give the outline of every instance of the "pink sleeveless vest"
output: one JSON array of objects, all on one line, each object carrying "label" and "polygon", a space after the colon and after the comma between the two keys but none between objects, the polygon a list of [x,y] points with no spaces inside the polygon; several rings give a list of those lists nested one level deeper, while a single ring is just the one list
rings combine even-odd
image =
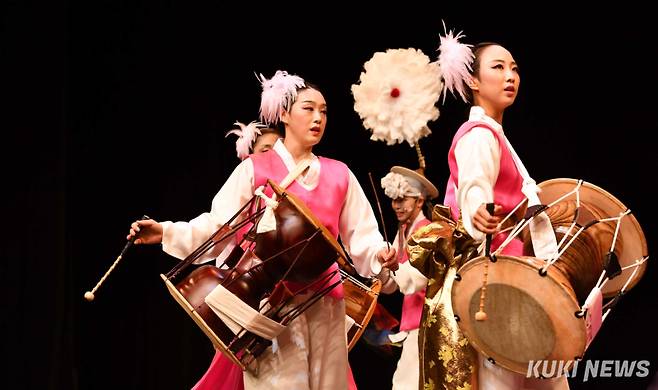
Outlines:
[{"label": "pink sleeveless vest", "polygon": [[[501,135],[485,122],[468,121],[460,127],[454,137],[449,151],[448,160],[450,171],[450,175],[445,193],[444,204],[450,206],[453,217],[458,220],[460,213],[454,188],[458,187],[458,168],[455,156],[455,149],[458,142],[466,133],[476,127],[480,127],[490,130],[498,142],[501,152],[498,177],[493,189],[494,195],[494,203],[502,206],[502,212],[505,216],[520,202],[525,198],[521,190],[523,182],[523,178],[517,169],[506,142]],[[508,255],[517,256],[523,255],[523,243],[516,238],[501,252]],[[492,241],[492,250],[496,249],[507,237],[507,233],[495,235]]]},{"label": "pink sleeveless vest", "polygon": [[[331,233],[337,239],[339,232],[339,220],[342,208],[346,198],[349,180],[348,168],[344,163],[331,159],[318,157],[321,165],[318,185],[310,191],[304,188],[295,180],[287,189],[305,203],[314,214]],[[254,166],[254,188],[267,185],[267,178],[279,183],[290,173],[282,160],[274,150],[263,153],[255,154],[250,156]],[[343,289],[341,283],[327,295],[339,299],[343,299]],[[295,283],[286,282],[287,287],[294,292],[304,286]],[[334,263],[324,274],[338,270],[338,266]],[[337,273],[330,283],[339,281],[341,276]],[[266,195],[271,196],[272,190],[267,186]]]},{"label": "pink sleeveless vest", "polygon": [[[408,331],[419,328],[421,319],[425,296],[425,290],[423,290],[409,295],[405,295],[403,299],[402,311],[399,330],[401,331]],[[412,234],[420,228],[429,224],[430,222],[426,217],[412,226],[410,230],[411,234]],[[399,261],[401,263],[408,261],[408,254],[406,250],[404,250]]]}]

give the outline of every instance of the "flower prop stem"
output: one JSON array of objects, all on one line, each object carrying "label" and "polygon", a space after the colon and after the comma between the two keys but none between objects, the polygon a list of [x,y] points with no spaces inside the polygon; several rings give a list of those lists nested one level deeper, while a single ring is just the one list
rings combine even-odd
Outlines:
[{"label": "flower prop stem", "polygon": [[417,153],[419,164],[419,169],[423,171],[422,172],[423,174],[426,167],[425,159],[422,153],[419,143],[417,143],[419,142],[415,143],[415,149]]}]

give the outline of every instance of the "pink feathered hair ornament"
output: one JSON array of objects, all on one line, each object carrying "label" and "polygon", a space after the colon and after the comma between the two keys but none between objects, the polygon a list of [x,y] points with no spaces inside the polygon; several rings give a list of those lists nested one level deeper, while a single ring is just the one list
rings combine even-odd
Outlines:
[{"label": "pink feathered hair ornament", "polygon": [[455,97],[455,90],[466,103],[467,101],[464,82],[468,82],[471,78],[472,66],[471,66],[474,59],[474,55],[471,49],[472,45],[460,43],[459,39],[465,37],[461,32],[454,34],[454,30],[447,31],[444,21],[443,24],[445,36],[440,36],[440,41],[438,61],[444,81],[443,96],[443,102],[445,102],[446,92],[448,89]]},{"label": "pink feathered hair ornament", "polygon": [[238,158],[242,160],[249,156],[253,145],[258,135],[262,135],[260,129],[266,127],[266,126],[259,122],[253,121],[246,125],[237,121],[233,124],[239,127],[241,129],[235,129],[227,132],[226,137],[232,134],[239,136],[236,142],[236,150]]},{"label": "pink feathered hair ornament", "polygon": [[260,114],[261,121],[268,124],[274,124],[278,122],[282,111],[288,109],[295,100],[297,96],[297,89],[305,86],[305,82],[301,77],[294,75],[289,75],[287,71],[278,70],[272,78],[268,80],[261,73],[259,79],[263,89],[261,97]]}]

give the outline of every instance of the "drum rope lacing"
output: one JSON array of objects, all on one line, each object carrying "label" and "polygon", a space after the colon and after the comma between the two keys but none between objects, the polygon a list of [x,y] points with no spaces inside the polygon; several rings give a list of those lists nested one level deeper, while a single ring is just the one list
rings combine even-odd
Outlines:
[{"label": "drum rope lacing", "polygon": [[[533,209],[529,207],[528,211],[522,220],[517,223],[510,233],[499,247],[494,251],[494,255],[500,254],[503,249],[527,227],[534,216],[544,211],[545,209],[553,206],[575,193],[578,200],[579,200],[579,189],[584,181],[579,179],[576,187],[571,191],[565,194],[549,204],[545,206],[537,207]],[[518,209],[521,204],[527,201],[527,199],[525,199],[519,203],[514,210]]]},{"label": "drum rope lacing", "polygon": [[[485,264],[483,270],[483,283],[481,288],[479,310],[475,316],[478,321],[486,320],[487,316],[484,310],[484,303],[486,296],[488,273],[488,261],[495,262],[495,257],[526,228],[534,217],[549,208],[554,206],[570,196],[575,195],[577,209],[580,208],[580,189],[584,181],[579,179],[574,189],[566,193],[547,205],[541,205],[530,207],[522,220],[512,227],[501,230],[497,233],[510,232],[501,245],[493,253],[485,255],[490,258]],[[614,251],[623,218],[631,214],[631,210],[627,209],[615,217],[603,218],[591,221],[583,226],[579,226],[576,232],[572,233],[577,224],[577,213],[574,217],[572,222],[564,234],[557,246],[559,250],[547,259],[545,264],[540,270],[540,274],[545,275],[549,267],[555,264],[558,260],[573,243],[583,231],[594,224],[614,222],[615,226],[614,232],[610,247],[609,254],[614,255]],[[609,302],[602,307],[607,310],[603,316],[603,321],[627,288],[637,275],[639,268],[649,257],[646,256],[636,260],[634,264],[621,267],[620,272],[627,269],[635,268],[618,294]],[[601,273],[593,292],[602,288],[613,277],[606,268]],[[498,225],[499,229],[528,199],[526,198],[517,204],[513,210],[505,216]],[[484,240],[477,249],[479,253],[486,249]],[[581,315],[587,309],[584,305],[581,309]]]}]

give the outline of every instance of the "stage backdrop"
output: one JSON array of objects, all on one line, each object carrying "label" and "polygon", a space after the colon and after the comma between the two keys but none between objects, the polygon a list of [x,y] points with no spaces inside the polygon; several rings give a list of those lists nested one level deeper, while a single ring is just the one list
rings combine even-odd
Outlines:
[{"label": "stage backdrop", "polygon": [[[645,232],[651,254],[656,249],[655,174],[657,167],[655,133],[658,128],[655,113],[656,67],[652,60],[654,25],[645,23],[650,12],[636,8],[604,10],[604,18],[558,9],[526,11],[523,18],[502,4],[494,11],[473,6],[455,11],[406,3],[390,8],[380,3],[373,10],[329,3],[299,5],[280,3],[237,10],[222,5],[180,1],[144,3],[132,2],[85,2],[31,6],[20,2],[4,6],[1,61],[6,66],[0,89],[5,96],[3,174],[5,181],[5,233],[0,279],[4,291],[2,320],[3,388],[52,389],[189,389],[207,368],[213,353],[210,343],[170,297],[158,275],[171,269],[178,261],[162,253],[158,246],[133,248],[97,293],[93,304],[83,301],[83,293],[93,287],[123,248],[130,223],[144,213],[158,220],[188,220],[210,209],[211,200],[237,163],[233,141],[224,137],[235,121],[248,122],[257,118],[260,88],[254,72],[270,76],[280,69],[299,74],[321,87],[329,106],[327,131],[316,153],[346,161],[375,205],[367,173],[378,179],[393,165],[415,166],[416,154],[408,145],[387,146],[370,140],[354,109],[350,86],[358,81],[363,64],[378,50],[414,47],[435,59],[442,22],[466,34],[465,42],[498,41],[510,49],[519,64],[522,81],[517,102],[504,116],[505,131],[536,181],[562,177],[583,179],[606,189],[631,208]],[[656,273],[652,259],[643,280],[616,307],[586,355],[589,360],[651,361],[649,376],[627,378],[573,378],[571,389],[646,389],[658,365],[655,330]],[[429,123],[432,134],[420,142],[428,163],[427,175],[443,193],[448,173],[446,155],[454,132],[467,115],[467,106],[448,96],[437,121]],[[396,363],[360,344],[349,357],[360,389],[379,389],[387,387]],[[391,238],[395,232],[394,215],[384,201],[385,225]],[[399,313],[399,295],[381,299],[391,311]]]}]

